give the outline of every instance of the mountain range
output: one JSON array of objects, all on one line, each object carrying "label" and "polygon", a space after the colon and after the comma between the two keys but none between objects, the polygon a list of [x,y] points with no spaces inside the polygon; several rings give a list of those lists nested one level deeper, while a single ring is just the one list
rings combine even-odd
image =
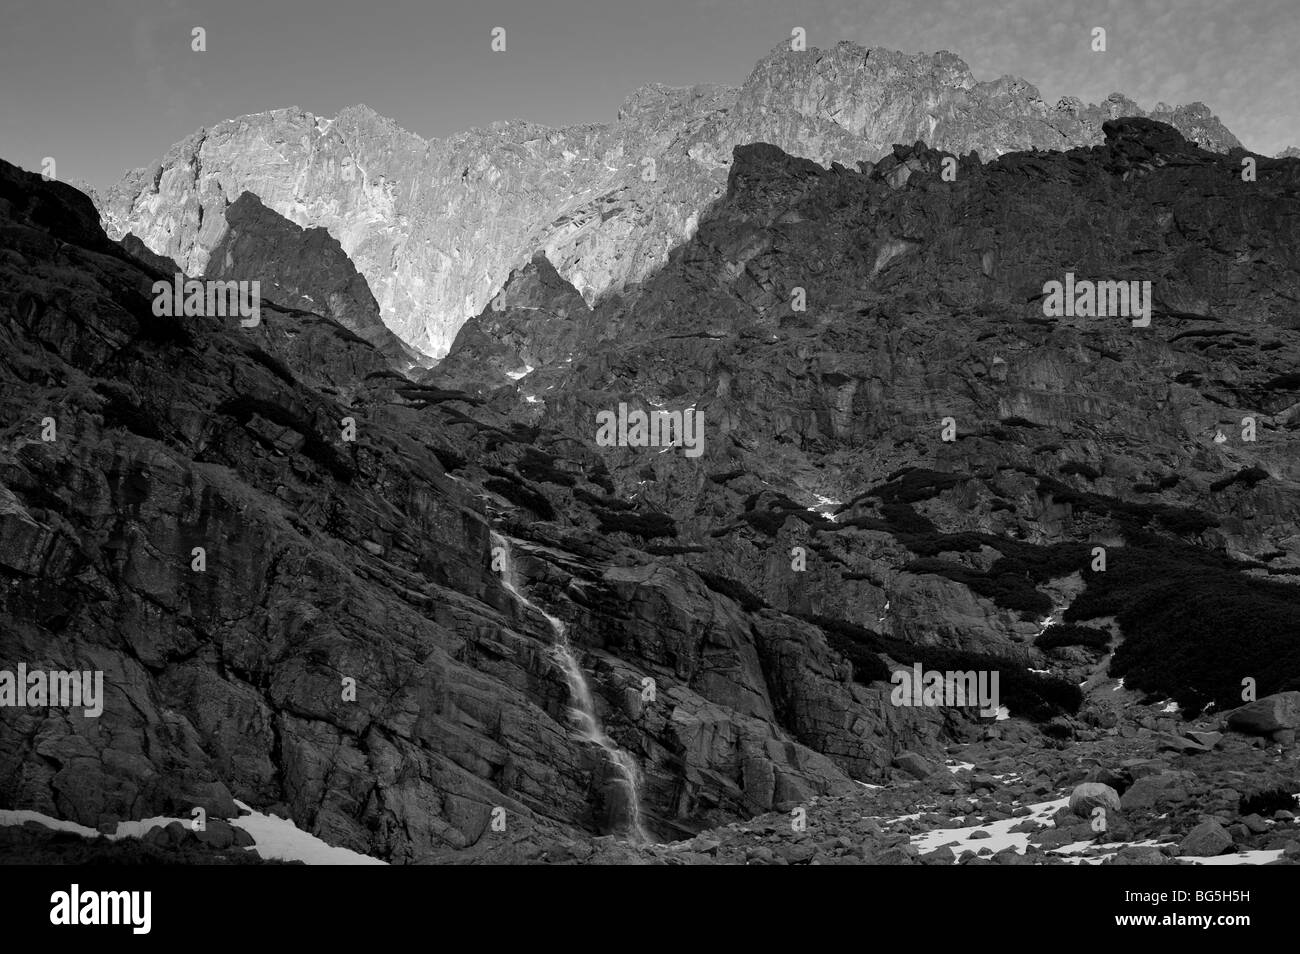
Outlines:
[{"label": "mountain range", "polygon": [[877,161],[897,143],[925,142],[958,155],[976,150],[985,160],[1020,148],[1061,149],[1100,143],[1102,122],[1122,116],[1149,116],[1176,126],[1189,140],[1222,153],[1241,144],[1202,103],[1173,107],[1160,103],[1149,114],[1118,92],[1097,106],[1070,97],[1048,105],[1031,84],[1013,77],[978,82],[962,59],[948,52],[910,55],[843,42],[830,50],[778,48],[762,59],[742,86],[643,87],[627,98],[614,122],[550,128],[522,121],[500,122],[441,140],[425,140],[361,105],[325,119],[292,107],[246,116],[205,127],[173,146],[156,166],[132,171],[96,200],[110,238],[132,234],[194,275],[203,273],[224,226],[223,210],[247,190],[272,210],[303,227],[326,227],[369,282],[387,326],[409,345],[434,358],[445,356],[460,326],[498,292],[509,273],[540,251],[589,304],[643,280],[663,265],[670,250],[690,237],[707,208],[725,189],[732,148],[762,141],[823,164]]},{"label": "mountain range", "polygon": [[[430,144],[359,107],[326,122],[293,110],[243,117],[200,132],[102,197],[0,163],[0,613],[6,621],[1,662],[104,672],[104,714],[92,720],[58,708],[6,709],[0,719],[0,804],[107,832],[144,817],[284,818],[327,844],[391,862],[910,863],[1165,863],[1232,852],[1243,860],[1295,861],[1296,728],[1300,728],[1300,375],[1300,160],[1250,155],[1204,107],[1046,105],[1020,80],[977,83],[955,55],[911,56],[842,44],[831,51],[769,54],[740,89],[640,90],[611,125],[552,130],[512,123]],[[153,288],[178,272],[212,281],[260,281],[261,323],[157,314]],[[914,669],[999,673],[999,710],[896,703],[896,675]],[[1075,281],[1149,283],[1149,324],[1117,315],[1047,314],[1047,285]],[[602,414],[700,420],[701,449],[597,439]],[[1095,804],[1111,811],[1110,845],[1087,825]]]}]

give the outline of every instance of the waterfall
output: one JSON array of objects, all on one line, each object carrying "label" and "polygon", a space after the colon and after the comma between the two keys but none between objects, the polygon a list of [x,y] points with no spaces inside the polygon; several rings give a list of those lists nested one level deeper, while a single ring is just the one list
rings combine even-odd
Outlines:
[{"label": "waterfall", "polygon": [[552,653],[566,679],[572,704],[568,712],[581,740],[597,745],[615,770],[616,780],[625,795],[628,819],[628,837],[641,844],[650,840],[643,826],[640,803],[640,771],[632,756],[618,747],[605,733],[598,718],[591,690],[568,638],[566,623],[536,605],[524,595],[514,568],[510,540],[495,531],[491,531],[492,546],[502,548],[501,575],[503,584],[519,603],[547,619],[555,637]]}]

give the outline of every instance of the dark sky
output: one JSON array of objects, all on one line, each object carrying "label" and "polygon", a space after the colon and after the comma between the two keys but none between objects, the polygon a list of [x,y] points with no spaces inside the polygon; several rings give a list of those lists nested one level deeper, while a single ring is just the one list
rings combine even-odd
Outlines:
[{"label": "dark sky", "polygon": [[[802,25],[810,46],[830,47],[840,39],[912,52],[949,49],[966,60],[981,80],[1011,72],[1036,85],[1049,103],[1068,93],[1094,102],[1119,89],[1144,105],[1204,100],[1251,149],[1270,155],[1300,139],[1300,0],[828,0],[227,0],[7,0],[0,31],[0,157],[38,171],[43,156],[56,157],[59,177],[105,187],[129,168],[155,162],[171,144],[203,125],[275,107],[298,106],[325,117],[360,101],[424,137],[441,136],[498,119],[527,119],[555,125],[608,121],[631,90],[646,83],[742,82],[756,60]],[[1093,26],[1107,28],[1108,52],[1094,54],[1088,46]],[[507,30],[507,52],[492,53],[490,31],[498,25]],[[207,30],[207,52],[191,51],[191,29]]]}]

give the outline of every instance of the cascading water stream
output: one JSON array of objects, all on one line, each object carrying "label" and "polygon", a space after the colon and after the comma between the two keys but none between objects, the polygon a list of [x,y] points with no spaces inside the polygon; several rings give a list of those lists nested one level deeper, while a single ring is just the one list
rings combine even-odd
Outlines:
[{"label": "cascading water stream", "polygon": [[650,840],[643,826],[640,803],[640,774],[635,760],[612,741],[605,733],[598,718],[590,688],[567,637],[567,628],[564,622],[536,605],[525,596],[515,574],[510,541],[499,533],[491,531],[492,546],[501,548],[502,582],[515,599],[547,620],[555,636],[552,652],[565,677],[572,702],[569,712],[570,718],[576,723],[579,735],[583,740],[598,745],[615,771],[618,783],[624,791],[627,801],[628,837],[639,843]]}]

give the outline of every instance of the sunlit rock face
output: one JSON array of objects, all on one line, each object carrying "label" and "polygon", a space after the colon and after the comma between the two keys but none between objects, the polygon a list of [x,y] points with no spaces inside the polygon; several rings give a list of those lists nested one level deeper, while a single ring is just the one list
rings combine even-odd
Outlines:
[{"label": "sunlit rock face", "polygon": [[666,261],[669,250],[690,238],[701,216],[724,191],[734,145],[764,141],[821,163],[877,161],[896,143],[924,142],[958,154],[976,149],[985,159],[1019,148],[1067,148],[1101,142],[1101,122],[1121,116],[1151,116],[1174,125],[1189,139],[1219,152],[1240,144],[1203,105],[1157,106],[1149,114],[1118,93],[1096,106],[1070,98],[1048,105],[1032,85],[1011,77],[980,83],[954,53],[908,54],[841,43],[831,50],[778,48],[760,61],[742,86],[645,87],[631,94],[613,122],[550,128],[526,122],[498,122],[441,140],[424,140],[364,106],[349,107],[330,120],[296,109],[279,109],[216,123],[175,144],[155,167],[134,170],[96,200],[106,229],[114,239],[133,232],[154,252],[173,258],[190,274],[202,274],[223,228],[225,207],[246,190],[297,225],[328,228],[368,282],[387,325],[407,343],[435,358],[446,354],[462,323],[482,310],[513,272],[540,251],[590,304],[643,279]]}]

